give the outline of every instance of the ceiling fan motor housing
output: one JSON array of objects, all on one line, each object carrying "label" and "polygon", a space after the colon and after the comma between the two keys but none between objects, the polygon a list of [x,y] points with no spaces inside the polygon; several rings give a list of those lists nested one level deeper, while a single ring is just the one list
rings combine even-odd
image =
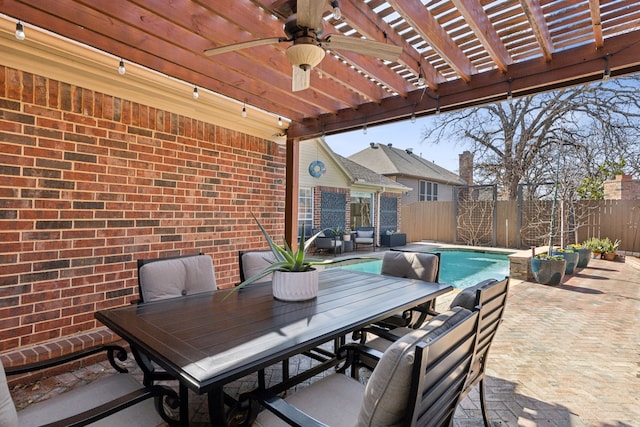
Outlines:
[{"label": "ceiling fan motor housing", "polygon": [[301,36],[312,36],[315,38],[321,37],[324,31],[324,25],[321,23],[319,27],[317,28],[306,27],[298,25],[297,19],[297,15],[293,13],[286,21],[284,27],[284,31],[288,38],[295,40],[297,38]]}]

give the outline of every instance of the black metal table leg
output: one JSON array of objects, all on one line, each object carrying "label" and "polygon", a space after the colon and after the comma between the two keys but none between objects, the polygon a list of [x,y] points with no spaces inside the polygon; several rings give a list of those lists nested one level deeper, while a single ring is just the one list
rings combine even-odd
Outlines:
[{"label": "black metal table leg", "polygon": [[188,394],[188,390],[186,386],[179,384],[179,390],[180,410],[179,408],[180,424],[181,426],[185,427],[189,425],[189,411]]}]

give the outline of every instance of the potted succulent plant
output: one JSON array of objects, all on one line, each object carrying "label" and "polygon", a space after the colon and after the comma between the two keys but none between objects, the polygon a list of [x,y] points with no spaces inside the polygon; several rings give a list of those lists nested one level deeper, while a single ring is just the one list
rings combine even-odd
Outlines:
[{"label": "potted succulent plant", "polygon": [[615,260],[617,255],[616,253],[621,243],[620,239],[616,239],[613,243],[609,238],[605,238],[603,241],[604,252],[603,255],[604,259],[611,261]]},{"label": "potted succulent plant", "polygon": [[603,240],[599,238],[595,237],[591,237],[586,241],[582,244],[586,247],[592,252],[592,258],[600,258],[605,251]]},{"label": "potted succulent plant", "polygon": [[322,230],[306,240],[303,227],[298,247],[295,251],[285,242],[283,246],[277,245],[253,213],[250,213],[258,225],[267,242],[275,260],[268,260],[270,264],[260,272],[242,282],[231,291],[236,291],[266,276],[273,273],[272,283],[273,289],[273,296],[277,299],[288,301],[302,301],[316,298],[318,290],[318,271],[312,266],[331,262],[306,257],[307,251],[317,237],[322,234]]}]

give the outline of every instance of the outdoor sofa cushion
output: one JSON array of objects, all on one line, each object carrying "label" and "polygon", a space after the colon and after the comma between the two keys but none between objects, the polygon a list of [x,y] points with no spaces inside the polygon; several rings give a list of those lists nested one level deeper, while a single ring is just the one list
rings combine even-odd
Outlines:
[{"label": "outdoor sofa cushion", "polygon": [[356,231],[357,235],[356,238],[373,238],[373,235],[374,231],[372,230],[360,230]]}]

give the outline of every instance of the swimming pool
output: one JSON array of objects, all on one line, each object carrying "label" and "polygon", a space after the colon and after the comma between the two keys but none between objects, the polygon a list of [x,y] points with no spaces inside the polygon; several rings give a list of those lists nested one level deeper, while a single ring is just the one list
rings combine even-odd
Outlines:
[{"label": "swimming pool", "polygon": [[[461,289],[475,284],[483,280],[492,278],[501,279],[509,275],[509,264],[508,253],[502,253],[486,251],[442,249],[437,249],[432,252],[441,252],[441,257],[440,282],[450,284],[455,288]],[[369,260],[338,266],[336,267],[379,274],[381,272],[382,260]]]}]

